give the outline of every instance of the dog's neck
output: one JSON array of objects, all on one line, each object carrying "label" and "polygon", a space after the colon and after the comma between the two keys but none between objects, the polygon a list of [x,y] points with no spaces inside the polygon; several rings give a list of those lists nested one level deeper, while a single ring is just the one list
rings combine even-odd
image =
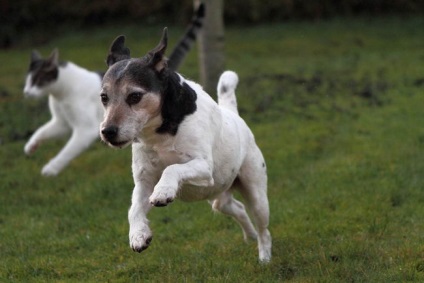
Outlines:
[{"label": "dog's neck", "polygon": [[157,129],[163,124],[163,120],[162,117],[159,113],[158,115],[150,120],[145,126],[141,132],[140,131],[138,138],[133,142],[140,142],[147,146],[152,147],[152,148],[156,145],[160,144],[164,141],[168,139],[169,139],[169,135],[165,134],[158,134]]}]

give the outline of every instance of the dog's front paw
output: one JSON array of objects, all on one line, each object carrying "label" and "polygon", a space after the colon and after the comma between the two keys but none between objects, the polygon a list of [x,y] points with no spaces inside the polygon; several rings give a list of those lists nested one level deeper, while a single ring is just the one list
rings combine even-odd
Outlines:
[{"label": "dog's front paw", "polygon": [[43,167],[41,172],[43,176],[50,177],[56,176],[61,171],[58,168],[49,163]]},{"label": "dog's front paw", "polygon": [[132,233],[130,231],[130,237],[129,235],[130,241],[130,247],[131,247],[133,251],[140,253],[144,250],[148,248],[152,240],[152,235],[150,234],[144,234],[140,232],[136,232]]},{"label": "dog's front paw", "polygon": [[30,155],[34,153],[37,149],[39,145],[38,143],[34,142],[29,142],[25,145],[24,150],[24,151],[26,155]]},{"label": "dog's front paw", "polygon": [[175,199],[176,195],[176,191],[174,187],[168,186],[156,186],[152,194],[149,199],[150,203],[155,206],[159,207],[168,205],[170,203]]}]

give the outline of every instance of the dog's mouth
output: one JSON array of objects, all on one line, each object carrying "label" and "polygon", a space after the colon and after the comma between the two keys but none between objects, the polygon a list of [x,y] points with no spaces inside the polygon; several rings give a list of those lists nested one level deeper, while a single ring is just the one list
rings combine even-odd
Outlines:
[{"label": "dog's mouth", "polygon": [[122,148],[128,145],[129,143],[130,145],[130,141],[108,141],[108,142],[111,146],[116,147]]}]

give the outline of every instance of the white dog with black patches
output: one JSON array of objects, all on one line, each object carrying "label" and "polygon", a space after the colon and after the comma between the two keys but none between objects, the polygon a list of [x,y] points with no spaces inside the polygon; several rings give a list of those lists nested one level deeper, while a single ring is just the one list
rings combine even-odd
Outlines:
[{"label": "white dog with black patches", "polygon": [[40,54],[36,51],[32,51],[29,71],[26,80],[24,91],[25,96],[30,97],[34,97],[49,96],[49,106],[52,118],[35,132],[26,144],[24,150],[27,155],[33,154],[43,141],[51,139],[59,138],[71,133],[71,137],[67,143],[58,154],[47,163],[42,169],[43,176],[56,176],[73,159],[90,146],[98,137],[98,126],[102,119],[104,113],[101,103],[98,102],[98,93],[101,87],[102,75],[98,73],[87,70],[71,62],[59,62],[58,50],[56,48],[48,58],[42,58]]},{"label": "white dog with black patches", "polygon": [[[132,168],[135,185],[128,217],[130,226],[129,237],[130,245],[134,251],[140,252],[150,245],[152,238],[152,233],[148,223],[147,215],[152,206],[165,206],[177,198],[186,201],[208,200],[215,210],[231,216],[241,225],[245,239],[252,238],[257,239],[260,262],[268,262],[271,258],[271,236],[268,230],[269,212],[267,193],[267,178],[265,161],[250,129],[238,114],[235,93],[238,77],[234,72],[228,71],[223,73],[218,84],[218,104],[197,84],[184,78],[167,67],[167,61],[164,54],[167,46],[167,31],[165,28],[159,45],[142,58],[130,58],[130,51],[124,44],[125,38],[121,35],[112,43],[107,60],[109,68],[103,79],[101,97],[105,110],[104,120],[101,124],[101,139],[112,147],[121,148],[131,144],[133,157]],[[233,190],[238,190],[246,201],[246,205],[254,220],[256,229],[252,223],[243,204],[231,196]]]}]

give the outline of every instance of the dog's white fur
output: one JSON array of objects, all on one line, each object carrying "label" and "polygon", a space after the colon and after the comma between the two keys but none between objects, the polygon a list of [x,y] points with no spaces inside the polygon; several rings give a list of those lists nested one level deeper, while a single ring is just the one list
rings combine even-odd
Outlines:
[{"label": "dog's white fur", "polygon": [[29,155],[33,153],[42,142],[49,139],[58,138],[71,133],[71,137],[61,151],[42,168],[42,174],[46,176],[55,176],[73,159],[81,153],[95,141],[99,136],[99,125],[102,120],[104,112],[103,107],[98,98],[98,94],[101,88],[101,78],[97,73],[89,71],[70,62],[64,67],[59,67],[59,72],[57,80],[40,88],[41,87],[31,85],[31,73],[28,74],[24,90],[25,95],[29,97],[38,97],[48,95],[49,105],[51,116],[51,120],[36,130],[24,147],[24,152]]},{"label": "dog's white fur", "polygon": [[[129,237],[130,245],[133,250],[140,252],[150,245],[152,234],[147,216],[153,205],[160,206],[168,204],[176,198],[187,201],[209,200],[213,209],[233,217],[242,227],[244,238],[258,238],[259,260],[267,263],[271,258],[271,236],[268,230],[269,210],[267,195],[267,177],[264,159],[251,131],[238,114],[235,94],[238,78],[234,72],[226,71],[221,76],[218,86],[218,105],[199,85],[180,76],[181,84],[186,83],[197,93],[196,105],[197,109],[193,114],[186,116],[180,125],[176,135],[158,134],[154,131],[163,123],[160,113],[160,99],[157,93],[145,93],[139,105],[127,110],[124,100],[125,94],[144,90],[135,85],[104,81],[103,92],[109,93],[109,104],[106,108],[104,120],[101,125],[103,129],[112,123],[120,128],[118,133],[119,148],[132,143],[132,168],[135,185],[128,217],[130,226]],[[256,230],[250,219],[243,204],[232,196],[232,189],[240,191],[255,222]],[[102,136],[103,141],[108,142],[107,138]]]}]

